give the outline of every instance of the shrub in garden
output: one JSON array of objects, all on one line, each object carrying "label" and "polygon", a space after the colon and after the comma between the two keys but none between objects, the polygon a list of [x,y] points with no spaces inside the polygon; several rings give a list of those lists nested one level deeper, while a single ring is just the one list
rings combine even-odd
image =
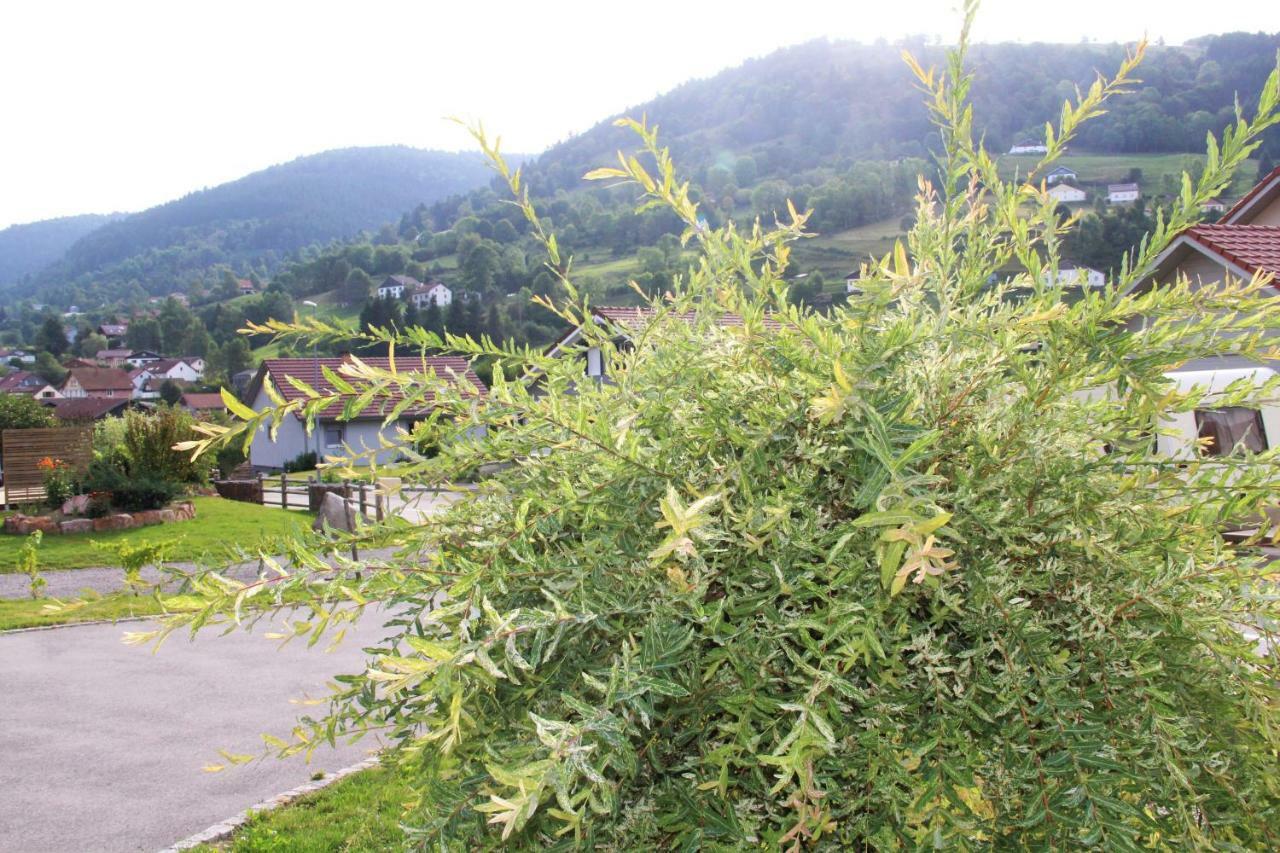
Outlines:
[{"label": "shrub in garden", "polygon": [[162,406],[149,413],[130,411],[124,417],[123,449],[128,462],[130,476],[188,484],[202,483],[208,479],[208,464],[192,461],[190,455],[172,450],[176,444],[189,440],[195,435],[193,428],[196,420],[187,411],[171,406]]},{"label": "shrub in garden", "polygon": [[[396,617],[365,672],[345,679],[325,713],[271,743],[283,754],[312,751],[339,736],[377,730],[397,743],[400,770],[420,791],[403,819],[411,842],[436,849],[571,846],[615,848],[1187,847],[1275,848],[1280,817],[1280,693],[1273,631],[1280,602],[1253,594],[1269,570],[1220,538],[1222,521],[1256,512],[1276,493],[1277,451],[1177,465],[1152,455],[1148,431],[1159,416],[1196,409],[1204,393],[1175,390],[1163,374],[1190,358],[1274,356],[1260,332],[1280,328],[1280,300],[1267,299],[1258,280],[1198,292],[1181,282],[1133,296],[1126,289],[1229,180],[1274,120],[1280,75],[1270,77],[1257,112],[1211,142],[1208,162],[1114,283],[1075,300],[1055,272],[1064,223],[1038,180],[1080,126],[1128,82],[1133,62],[1065,108],[1038,171],[1011,185],[972,136],[962,45],[943,72],[915,69],[942,134],[938,185],[923,186],[910,238],[860,279],[862,294],[825,317],[788,304],[785,270],[805,216],[771,227],[708,229],[652,129],[632,123],[654,165],[628,157],[589,176],[636,185],[644,208],[665,206],[683,221],[701,257],[616,347],[617,330],[585,323],[583,345],[602,348],[613,383],[582,383],[580,361],[412,330],[367,332],[361,343],[447,349],[521,368],[525,381],[503,381],[498,370],[485,407],[438,378],[351,363],[337,378],[374,403],[394,394],[410,406],[432,395],[440,417],[421,423],[404,444],[438,442],[439,454],[407,465],[409,474],[434,483],[485,462],[518,460],[427,525],[369,531],[406,547],[402,560],[324,563],[300,540],[282,576],[243,585],[209,573],[190,579],[208,606],[134,638],[152,641],[184,625],[242,619],[242,602],[313,609],[289,630],[314,639],[357,618],[365,602],[385,602]],[[547,252],[570,302],[552,307],[569,323],[588,317],[553,237],[545,231],[520,179],[479,136]],[[204,426],[195,451],[250,437],[290,412],[309,419],[334,401],[322,395],[259,414],[241,406],[239,427]],[[338,336],[343,330],[312,320],[266,327],[285,338]],[[1237,383],[1218,404],[1251,406],[1279,389]],[[1265,655],[1239,632],[1247,624],[1273,643]],[[992,275],[1017,261],[1028,270],[1007,285]],[[1157,318],[1138,336],[1125,330],[1138,317]],[[483,439],[455,440],[484,425]]]},{"label": "shrub in garden", "polygon": [[313,451],[308,451],[300,454],[291,460],[285,462],[283,466],[283,472],[288,473],[315,470],[318,460],[317,454]]},{"label": "shrub in garden", "polygon": [[[135,473],[111,459],[95,459],[90,465],[84,478],[83,489],[94,496],[109,496],[109,503],[113,508],[128,512],[161,508],[183,492],[183,484],[170,480],[166,480],[149,473]],[[100,500],[90,500],[90,509],[96,512],[101,508]]]}]

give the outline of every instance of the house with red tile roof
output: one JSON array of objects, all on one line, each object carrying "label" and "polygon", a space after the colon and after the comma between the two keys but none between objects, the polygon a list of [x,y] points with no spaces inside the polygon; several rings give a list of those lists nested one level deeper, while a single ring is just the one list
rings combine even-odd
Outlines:
[{"label": "house with red tile roof", "polygon": [[180,405],[196,417],[226,412],[227,408],[220,393],[204,393],[188,392],[181,395]]},{"label": "house with red tile roof", "polygon": [[118,368],[108,367],[99,367],[75,366],[70,368],[58,389],[62,396],[68,398],[94,397],[98,398],[129,399],[133,396],[134,384],[128,373]]},{"label": "house with red tile roof", "polygon": [[23,370],[15,370],[0,378],[0,393],[21,394],[40,400],[54,400],[62,397],[60,392],[43,378],[33,373]]},{"label": "house with red tile roof", "polygon": [[[308,435],[302,419],[290,414],[279,424],[274,440],[265,426],[254,436],[250,450],[250,462],[256,468],[277,469],[305,453],[314,452],[318,458],[371,451],[379,464],[393,462],[400,452],[386,444],[402,441],[401,433],[432,410],[433,397],[429,393],[420,404],[404,409],[390,425],[384,425],[385,418],[404,398],[393,394],[380,399],[360,413],[348,418],[343,415],[345,398],[329,405],[317,415],[315,429]],[[337,374],[352,360],[349,356],[338,358],[294,358],[268,359],[263,362],[246,390],[245,398],[256,412],[275,407],[266,389],[267,384],[286,401],[305,400],[308,395],[288,380],[297,380],[324,396],[337,394],[338,390],[324,374],[325,367]],[[488,389],[463,356],[429,356],[424,358],[396,358],[396,371],[402,373],[433,373],[481,399],[487,397]],[[366,365],[385,370],[390,368],[390,360],[384,357],[361,358]],[[368,464],[367,457],[358,463]]]},{"label": "house with red tile roof", "polygon": [[[1212,288],[1228,280],[1248,281],[1258,276],[1268,279],[1267,294],[1280,298],[1280,167],[1272,171],[1215,223],[1198,224],[1185,229],[1154,262],[1150,271],[1133,286],[1139,292],[1184,279],[1195,289]],[[1172,414],[1164,423],[1182,433],[1181,453],[1194,456],[1193,438],[1210,439],[1209,453],[1230,452],[1240,444],[1256,452],[1280,444],[1280,406],[1265,406],[1259,410],[1229,406]],[[1167,375],[1186,391],[1193,385],[1211,388],[1215,394],[1235,380],[1265,381],[1280,372],[1280,362],[1254,363],[1235,355],[1193,360]],[[1144,319],[1131,322],[1128,328],[1138,335],[1147,324]]]},{"label": "house with red tile roof", "polygon": [[1256,274],[1272,275],[1272,287],[1280,295],[1280,168],[1278,166],[1215,223],[1199,224],[1185,229],[1155,261],[1149,274],[1134,286],[1139,291],[1185,276],[1195,288],[1219,283],[1229,277],[1248,281]]}]

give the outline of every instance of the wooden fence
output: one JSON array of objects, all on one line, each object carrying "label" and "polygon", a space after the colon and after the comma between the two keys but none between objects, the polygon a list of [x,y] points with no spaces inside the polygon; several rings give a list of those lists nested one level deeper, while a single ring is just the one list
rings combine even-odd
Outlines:
[{"label": "wooden fence", "polygon": [[46,496],[44,484],[45,472],[38,464],[46,458],[62,461],[81,475],[93,459],[93,427],[64,427],[60,428],[8,429],[0,432],[0,442],[3,446],[2,455],[6,507],[30,502],[43,501]]},{"label": "wooden fence", "polygon": [[362,516],[382,520],[386,511],[384,494],[374,484],[347,480],[336,483],[320,481],[316,478],[285,474],[269,476],[260,474],[253,480],[216,481],[215,486],[222,497],[230,499],[293,510],[306,510],[317,512],[326,493],[336,493],[358,505]]}]

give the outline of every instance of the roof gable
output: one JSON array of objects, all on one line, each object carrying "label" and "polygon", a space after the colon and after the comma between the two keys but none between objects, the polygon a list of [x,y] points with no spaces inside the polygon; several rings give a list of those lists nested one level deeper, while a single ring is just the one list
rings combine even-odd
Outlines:
[{"label": "roof gable", "polygon": [[1267,208],[1271,202],[1280,199],[1280,166],[1277,166],[1260,181],[1228,211],[1219,219],[1217,225],[1249,225],[1258,212]]}]

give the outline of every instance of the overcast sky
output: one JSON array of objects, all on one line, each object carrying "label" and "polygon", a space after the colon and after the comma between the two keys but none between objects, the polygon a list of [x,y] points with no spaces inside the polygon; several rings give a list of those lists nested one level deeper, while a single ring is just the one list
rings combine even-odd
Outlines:
[{"label": "overcast sky", "polygon": [[[297,156],[344,146],[395,144],[455,150],[469,142],[444,116],[478,118],[503,135],[506,150],[534,152],[693,77],[704,77],[776,48],[821,37],[873,40],[919,34],[951,41],[957,26],[956,0],[875,0],[759,2],[752,0],[647,0],[643,3],[475,0],[351,0],[347,2],[276,0],[112,0],[11,0],[0,7],[0,226],[75,213],[138,210]],[[986,0],[975,35],[978,41],[1131,41],[1145,35],[1174,44],[1207,32],[1280,30],[1280,1],[1224,0],[1211,6],[1179,0],[1079,0],[1058,4],[1012,0]]]}]

